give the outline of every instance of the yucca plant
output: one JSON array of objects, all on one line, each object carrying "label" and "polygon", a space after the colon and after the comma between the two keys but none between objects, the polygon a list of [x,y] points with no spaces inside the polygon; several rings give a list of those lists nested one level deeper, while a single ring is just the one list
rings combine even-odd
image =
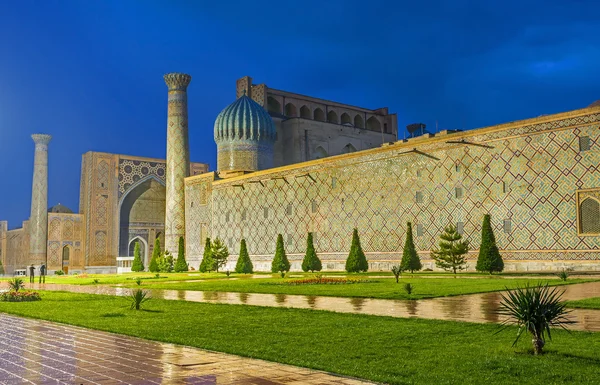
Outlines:
[{"label": "yucca plant", "polygon": [[569,276],[569,272],[566,270],[564,269],[557,274],[557,275],[561,280],[566,282]]},{"label": "yucca plant", "polygon": [[551,341],[551,327],[560,327],[567,330],[566,325],[574,322],[567,317],[570,311],[566,309],[566,304],[561,299],[563,293],[559,292],[558,288],[549,288],[548,284],[542,285],[530,286],[528,283],[525,287],[516,289],[501,295],[502,299],[498,312],[499,314],[508,317],[502,323],[502,328],[498,332],[503,330],[514,324],[518,325],[517,335],[513,345],[514,347],[525,330],[532,335],[532,341],[534,354],[542,354],[546,339],[546,335]]},{"label": "yucca plant", "polygon": [[142,306],[145,302],[149,301],[151,297],[150,298],[149,292],[141,289],[136,289],[131,291],[131,293],[129,297],[131,304],[130,309],[140,310]]},{"label": "yucca plant", "polygon": [[391,270],[395,277],[396,281],[397,284],[399,281],[400,276],[402,272],[402,269],[400,265],[394,265]]},{"label": "yucca plant", "polygon": [[23,279],[19,278],[13,278],[8,281],[9,288],[11,291],[18,292],[19,290],[24,288],[24,283]]},{"label": "yucca plant", "polygon": [[410,283],[405,283],[404,286],[404,288],[408,295],[410,295],[412,292],[414,288],[414,286]]},{"label": "yucca plant", "polygon": [[136,277],[136,281],[135,281],[138,286],[140,286],[142,283],[142,279],[138,277],[137,279]]}]

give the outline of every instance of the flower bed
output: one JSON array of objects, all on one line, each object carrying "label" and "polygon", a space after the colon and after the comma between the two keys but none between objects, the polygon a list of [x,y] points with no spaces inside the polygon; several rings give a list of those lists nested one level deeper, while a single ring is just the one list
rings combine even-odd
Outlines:
[{"label": "flower bed", "polygon": [[272,283],[270,284],[295,286],[298,285],[310,285],[325,284],[329,285],[346,284],[351,284],[368,283],[373,282],[365,279],[340,278],[330,277],[316,277],[312,278],[309,278],[292,280],[288,280],[280,282]]},{"label": "flower bed", "polygon": [[38,292],[30,291],[8,291],[0,293],[0,301],[11,302],[24,302],[37,301],[41,300],[40,294]]}]

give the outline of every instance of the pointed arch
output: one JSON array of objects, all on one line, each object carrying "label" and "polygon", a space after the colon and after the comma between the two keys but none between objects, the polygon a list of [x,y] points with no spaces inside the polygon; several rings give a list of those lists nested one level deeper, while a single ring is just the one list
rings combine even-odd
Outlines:
[{"label": "pointed arch", "polygon": [[358,128],[364,128],[364,120],[362,116],[358,114],[357,114],[354,119],[354,126]]},{"label": "pointed arch", "polygon": [[135,243],[140,242],[140,252],[141,256],[145,269],[147,269],[149,265],[149,261],[148,254],[149,249],[147,241],[143,237],[138,235],[139,236],[135,236],[129,241],[128,246],[128,257],[134,257]]},{"label": "pointed arch", "polygon": [[346,113],[342,113],[341,118],[341,124],[348,124],[352,125],[352,119],[349,114]]},{"label": "pointed arch", "polygon": [[338,116],[336,112],[332,110],[330,110],[327,115],[327,120],[328,122],[337,124],[339,123],[338,118]]},{"label": "pointed arch", "polygon": [[600,201],[594,197],[589,196],[581,201],[579,209],[580,225],[580,230],[582,234],[600,234]]},{"label": "pointed arch", "polygon": [[314,150],[313,155],[313,159],[321,159],[329,156],[327,152],[322,146],[319,146]]},{"label": "pointed arch", "polygon": [[375,116],[371,116],[371,117],[367,119],[366,125],[367,129],[376,131],[380,131],[381,129],[381,125],[379,121]]},{"label": "pointed arch", "polygon": [[316,108],[314,111],[313,118],[314,116],[314,120],[321,121],[325,121],[325,115],[324,111],[320,108]]},{"label": "pointed arch", "polygon": [[297,117],[297,109],[295,105],[291,103],[287,103],[285,106],[285,115],[289,117]]},{"label": "pointed arch", "polygon": [[276,114],[280,114],[282,113],[281,108],[281,104],[274,98],[270,96],[268,96],[267,101],[267,108],[268,112],[274,113]]},{"label": "pointed arch", "polygon": [[343,147],[341,153],[344,154],[355,152],[358,150],[350,143],[347,144],[347,145]]},{"label": "pointed arch", "polygon": [[72,249],[71,245],[67,244],[65,245],[64,245],[62,249],[61,262],[61,267],[62,271],[66,274],[68,274],[69,270],[69,266],[71,265],[72,254]]},{"label": "pointed arch", "polygon": [[300,109],[300,116],[301,118],[310,119],[312,118],[310,109],[305,105],[303,105]]}]

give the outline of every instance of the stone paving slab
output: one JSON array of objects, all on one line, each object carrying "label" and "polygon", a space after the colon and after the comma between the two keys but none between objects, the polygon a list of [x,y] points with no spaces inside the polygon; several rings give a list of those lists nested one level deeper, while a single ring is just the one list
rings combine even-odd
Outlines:
[{"label": "stone paving slab", "polygon": [[268,385],[283,384],[374,384],[369,382],[308,369],[171,344],[162,343],[56,323],[0,314],[0,384],[193,384],[202,385],[217,384],[221,385],[238,384]]}]

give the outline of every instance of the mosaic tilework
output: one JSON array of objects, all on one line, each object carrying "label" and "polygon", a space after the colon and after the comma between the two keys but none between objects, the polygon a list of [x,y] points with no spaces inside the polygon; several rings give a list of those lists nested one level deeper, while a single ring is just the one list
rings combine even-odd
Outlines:
[{"label": "mosaic tilework", "polygon": [[185,212],[184,189],[184,178],[190,175],[189,160],[187,94],[186,90],[191,80],[191,75],[177,73],[171,73],[163,77],[169,89],[168,96],[167,139],[167,166],[165,234],[165,249],[170,251],[176,257],[179,236],[185,236]]},{"label": "mosaic tilework", "polygon": [[29,250],[31,263],[38,263],[45,262],[46,258],[47,228],[47,210],[48,206],[47,202],[48,180],[48,145],[52,137],[44,134],[35,134],[31,136],[35,143],[35,153],[32,190],[31,202],[30,229],[30,237]]},{"label": "mosaic tilework", "polygon": [[83,252],[83,248],[84,238],[82,229],[84,225],[83,220],[83,215],[79,214],[51,213],[48,216],[48,239],[47,266],[50,271],[63,269],[63,250],[65,247],[69,248],[69,259],[66,265],[70,270],[77,269],[83,269],[84,265]]},{"label": "mosaic tilework", "polygon": [[[506,257],[517,260],[552,260],[557,259],[600,260],[600,237],[578,237],[576,190],[600,188],[600,141],[598,109],[591,109],[429,139],[417,139],[379,149],[276,169],[211,183],[210,205],[187,207],[188,223],[209,223],[210,236],[223,238],[234,253],[241,237],[245,237],[253,260],[269,262],[273,255],[277,233],[282,233],[287,241],[286,248],[292,259],[300,259],[305,247],[306,232],[315,232],[315,245],[324,262],[345,260],[349,249],[353,227],[358,227],[363,247],[371,261],[399,260],[407,220],[421,226],[422,234],[414,238],[423,259],[428,257],[428,250],[438,242],[439,232],[449,223],[461,223],[473,250],[479,246],[482,218],[485,213],[490,213],[498,242]],[[188,199],[198,199],[194,190],[201,188],[200,178],[189,178],[187,192]],[[203,245],[188,237],[188,255],[200,257]],[[580,152],[578,139],[584,135],[590,138],[591,150]],[[511,232],[504,233],[504,220],[511,224]],[[475,249],[470,257],[476,257]]]},{"label": "mosaic tilework", "polygon": [[120,198],[125,194],[141,180],[151,178],[153,177],[162,181],[165,182],[166,168],[165,163],[122,158],[119,161],[119,181],[118,185],[119,197]]}]

